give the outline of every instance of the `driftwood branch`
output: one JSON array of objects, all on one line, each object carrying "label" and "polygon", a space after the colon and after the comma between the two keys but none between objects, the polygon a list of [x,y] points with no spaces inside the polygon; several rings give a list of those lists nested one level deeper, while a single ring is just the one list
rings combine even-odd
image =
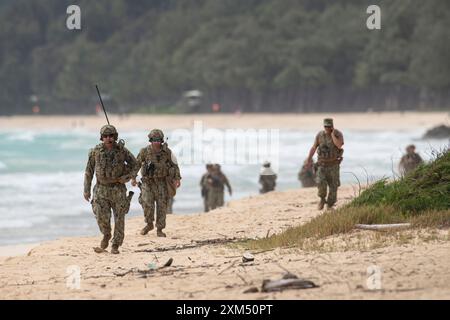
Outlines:
[{"label": "driftwood branch", "polygon": [[162,252],[176,250],[182,250],[200,247],[202,246],[211,245],[224,244],[233,242],[249,240],[245,238],[238,238],[232,237],[234,238],[222,238],[214,239],[198,240],[191,244],[179,245],[172,246],[166,247],[162,247],[150,249],[146,249],[136,250],[133,252],[145,252],[149,253],[154,252]]},{"label": "driftwood branch", "polygon": [[411,224],[409,223],[400,223],[398,224],[356,224],[355,227],[359,229],[370,230],[380,231],[387,230],[397,229],[402,228],[407,228],[411,226]]}]

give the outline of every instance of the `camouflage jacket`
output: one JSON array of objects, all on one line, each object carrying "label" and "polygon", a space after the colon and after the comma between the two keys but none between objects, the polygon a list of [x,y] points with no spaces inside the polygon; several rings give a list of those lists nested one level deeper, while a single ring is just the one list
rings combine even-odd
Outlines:
[{"label": "camouflage jacket", "polygon": [[424,161],[423,160],[420,156],[420,155],[416,153],[411,153],[413,154],[407,154],[402,157],[400,161],[400,169],[404,174],[408,173],[413,170],[420,164]]},{"label": "camouflage jacket", "polygon": [[213,191],[218,191],[222,192],[224,190],[224,186],[227,186],[229,192],[231,192],[231,186],[226,176],[226,175],[221,172],[217,173],[218,172],[211,172],[213,173],[208,173],[205,178],[206,180],[206,186],[208,190]]},{"label": "camouflage jacket", "polygon": [[[332,139],[331,135],[327,135],[325,131],[320,131],[317,135],[315,139],[315,144],[318,145],[317,153],[318,155],[318,161],[319,165],[326,163],[334,164],[335,163],[339,163],[342,159],[343,149],[339,149],[334,143]],[[334,134],[338,137],[342,137],[342,133],[335,129],[332,134]]]},{"label": "camouflage jacket", "polygon": [[142,179],[144,182],[153,179],[171,178],[173,180],[181,180],[180,170],[175,157],[167,146],[162,146],[160,151],[156,152],[152,149],[151,145],[141,149],[137,157],[137,161],[140,168]]},{"label": "camouflage jacket", "polygon": [[91,185],[94,174],[95,172],[97,183],[109,185],[110,184],[125,183],[135,176],[139,168],[136,159],[128,149],[124,147],[123,143],[115,143],[111,150],[107,150],[107,149],[102,142],[94,148],[90,150],[85,171],[84,188],[84,193],[90,193]]}]

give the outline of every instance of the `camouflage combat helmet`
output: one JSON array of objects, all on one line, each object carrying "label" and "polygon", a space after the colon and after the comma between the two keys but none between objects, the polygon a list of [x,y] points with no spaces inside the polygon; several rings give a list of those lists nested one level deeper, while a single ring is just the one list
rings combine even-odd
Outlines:
[{"label": "camouflage combat helmet", "polygon": [[160,141],[162,144],[164,141],[164,135],[162,131],[163,130],[157,129],[153,129],[148,135],[150,143],[151,142],[156,141]]},{"label": "camouflage combat helmet", "polygon": [[323,125],[326,127],[332,127],[333,125],[333,119],[331,118],[325,118],[323,121]]},{"label": "camouflage combat helmet", "polygon": [[112,134],[114,135],[114,139],[117,140],[118,138],[118,133],[115,127],[111,125],[104,125],[100,130],[100,140],[102,140],[102,136],[104,135],[108,135]]}]

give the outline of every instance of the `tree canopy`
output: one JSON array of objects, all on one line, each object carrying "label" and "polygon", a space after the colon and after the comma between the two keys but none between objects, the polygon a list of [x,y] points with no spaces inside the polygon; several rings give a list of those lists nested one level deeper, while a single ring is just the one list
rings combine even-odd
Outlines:
[{"label": "tree canopy", "polygon": [[[427,92],[448,92],[450,88],[450,2],[446,0],[428,0],[369,1],[353,0],[332,1],[318,0],[103,0],[0,0],[0,114],[29,112],[30,96],[36,96],[48,105],[48,112],[64,112],[65,104],[86,105],[95,98],[95,84],[99,83],[104,90],[120,104],[131,110],[151,103],[172,102],[186,90],[197,89],[213,94],[236,92],[253,95],[268,92],[287,92],[301,88],[322,88],[345,87],[356,91],[378,86],[404,86]],[[366,9],[369,4],[379,4],[382,14],[382,29],[370,31],[366,27]],[[66,7],[75,3],[81,7],[81,30],[67,30],[66,25]]]}]

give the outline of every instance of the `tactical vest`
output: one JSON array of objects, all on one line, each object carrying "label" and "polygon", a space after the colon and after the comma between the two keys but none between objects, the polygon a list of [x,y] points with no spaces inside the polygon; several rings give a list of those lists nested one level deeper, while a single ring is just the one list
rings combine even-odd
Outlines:
[{"label": "tactical vest", "polygon": [[326,135],[325,131],[321,131],[318,135],[318,139],[319,145],[317,151],[318,157],[318,161],[319,165],[330,164],[328,165],[338,164],[341,162],[342,158],[343,149],[337,148],[333,142],[331,135]]},{"label": "tactical vest", "polygon": [[126,156],[126,152],[123,146],[119,144],[115,144],[112,150],[107,150],[103,144],[99,144],[94,148],[95,160],[95,167],[96,177],[99,182],[103,182],[107,180],[114,179],[118,178],[127,173],[128,168],[125,162]]},{"label": "tactical vest", "polygon": [[141,172],[143,177],[148,178],[153,178],[158,179],[165,178],[169,176],[175,177],[175,170],[172,165],[171,155],[171,151],[166,148],[161,148],[160,152],[154,152],[150,145],[145,148],[145,152],[144,162],[142,163]]}]

